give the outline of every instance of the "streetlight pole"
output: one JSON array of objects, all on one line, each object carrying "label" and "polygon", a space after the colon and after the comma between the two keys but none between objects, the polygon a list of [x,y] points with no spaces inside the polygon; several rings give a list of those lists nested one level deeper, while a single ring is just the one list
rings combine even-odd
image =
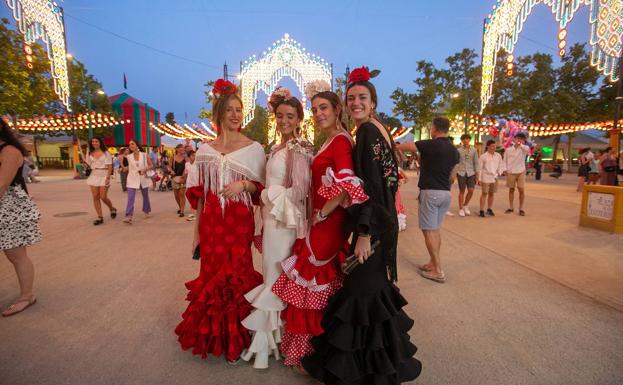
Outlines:
[{"label": "streetlight pole", "polygon": [[[617,87],[617,92],[615,100],[615,113],[613,125],[613,131],[617,133],[618,127],[618,122],[621,116],[621,104],[623,100],[622,89],[623,91],[623,51],[619,58],[618,69],[619,73],[619,77]],[[617,168],[620,163],[621,151],[621,147],[622,133],[619,131],[617,135]]]}]

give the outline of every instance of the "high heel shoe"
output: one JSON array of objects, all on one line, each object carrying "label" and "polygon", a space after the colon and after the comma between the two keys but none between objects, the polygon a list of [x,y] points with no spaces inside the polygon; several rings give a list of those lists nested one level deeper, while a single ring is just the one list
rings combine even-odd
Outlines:
[{"label": "high heel shoe", "polygon": [[103,223],[104,222],[103,217],[100,216],[100,217],[93,222],[93,225],[99,225]]}]

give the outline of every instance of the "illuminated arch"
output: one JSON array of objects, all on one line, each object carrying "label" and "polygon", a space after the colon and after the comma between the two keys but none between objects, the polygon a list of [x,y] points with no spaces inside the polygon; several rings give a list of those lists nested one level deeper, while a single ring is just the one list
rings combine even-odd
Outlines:
[{"label": "illuminated arch", "polygon": [[[331,65],[323,59],[313,54],[309,54],[301,45],[287,34],[282,38],[273,43],[271,47],[258,58],[254,55],[244,62],[241,67],[240,81],[241,95],[244,106],[243,128],[254,118],[257,95],[260,90],[269,96],[277,88],[279,81],[286,76],[292,78],[303,96],[306,84],[315,80],[324,80],[332,85],[332,72]],[[302,101],[305,106],[305,96]]]},{"label": "illuminated arch", "polygon": [[572,20],[580,6],[585,5],[590,7],[589,23],[591,24],[591,34],[589,42],[592,47],[591,65],[595,67],[613,82],[618,80],[618,60],[622,53],[623,25],[623,0],[499,0],[485,21],[484,26],[482,66],[481,113],[490,99],[492,92],[496,62],[499,51],[503,48],[508,54],[512,54],[524,24],[534,7],[539,4],[547,5],[555,16],[560,28],[559,36],[559,47],[561,55],[565,54],[566,36],[566,26]]},{"label": "illuminated arch", "polygon": [[66,50],[64,32],[63,11],[55,2],[48,0],[6,0],[8,6],[12,11],[14,19],[16,20],[19,31],[23,34],[26,44],[30,44],[40,39],[45,43],[48,56],[50,60],[51,72],[55,92],[66,107],[70,112],[69,99],[69,88]]}]

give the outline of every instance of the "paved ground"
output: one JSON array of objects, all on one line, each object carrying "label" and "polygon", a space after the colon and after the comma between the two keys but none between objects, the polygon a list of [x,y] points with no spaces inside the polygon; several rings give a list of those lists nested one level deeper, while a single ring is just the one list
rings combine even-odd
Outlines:
[{"label": "paved ground", "polygon": [[[418,384],[623,384],[623,237],[578,227],[579,199],[570,176],[568,181],[529,183],[527,217],[503,215],[507,195],[500,193],[495,206],[496,218],[447,218],[443,234],[443,258],[448,281],[444,286],[417,277],[415,265],[426,260],[422,238],[416,226],[415,179],[402,191],[409,210],[409,230],[400,234],[399,257],[399,286],[410,303],[406,309],[416,322],[411,334],[425,368]],[[315,384],[274,362],[268,370],[258,371],[243,363],[232,368],[221,359],[202,360],[180,350],[173,332],[186,305],[184,282],[196,276],[198,264],[190,258],[191,223],[176,218],[172,193],[152,193],[154,217],[127,227],[118,219],[95,228],[90,224],[94,216],[86,186],[61,174],[49,174],[30,189],[43,212],[44,241],[29,250],[37,269],[36,286],[39,302],[22,315],[0,320],[0,384]],[[0,261],[0,306],[7,306],[18,291],[11,264]],[[115,184],[111,196],[120,210],[126,199]],[[83,215],[65,216],[69,212]]]}]

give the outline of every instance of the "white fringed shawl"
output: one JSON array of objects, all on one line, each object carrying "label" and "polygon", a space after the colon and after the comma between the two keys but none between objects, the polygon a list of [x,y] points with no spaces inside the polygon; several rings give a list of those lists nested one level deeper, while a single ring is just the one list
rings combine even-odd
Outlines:
[{"label": "white fringed shawl", "polygon": [[[202,144],[196,154],[196,159],[193,165],[195,172],[189,173],[187,184],[188,188],[204,185],[204,194],[211,192],[219,197],[223,209],[227,200],[219,192],[230,183],[242,180],[255,181],[265,185],[265,169],[266,157],[262,147],[258,142],[253,143],[227,154],[222,154],[207,143]],[[252,206],[251,194],[246,191],[228,200],[235,202],[243,202],[248,208]]]}]

